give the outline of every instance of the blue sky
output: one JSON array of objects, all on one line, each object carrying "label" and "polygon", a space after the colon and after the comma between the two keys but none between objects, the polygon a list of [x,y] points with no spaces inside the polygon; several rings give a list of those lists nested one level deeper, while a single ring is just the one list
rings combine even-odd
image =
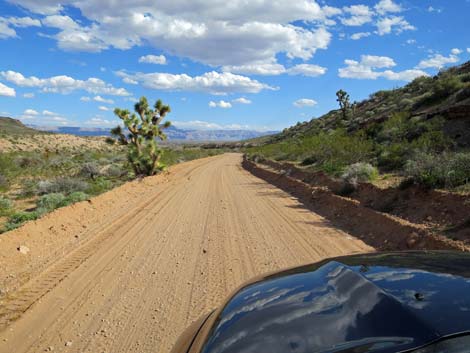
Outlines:
[{"label": "blue sky", "polygon": [[362,100],[374,91],[401,86],[418,76],[435,74],[440,68],[464,62],[470,58],[470,42],[468,31],[469,0],[442,1],[438,0],[377,0],[373,1],[253,0],[248,2],[243,0],[82,0],[0,0],[0,114],[18,118],[27,124],[110,127],[120,122],[112,113],[114,107],[131,108],[137,98],[145,94],[151,101],[161,98],[173,108],[168,118],[178,127],[207,129],[220,128],[281,129],[322,114],[336,107],[335,92],[341,88],[349,92],[353,100]]}]

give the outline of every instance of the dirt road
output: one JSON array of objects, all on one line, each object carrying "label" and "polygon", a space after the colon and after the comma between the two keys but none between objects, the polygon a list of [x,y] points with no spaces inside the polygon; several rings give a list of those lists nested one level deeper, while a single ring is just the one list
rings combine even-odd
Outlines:
[{"label": "dirt road", "polygon": [[[21,288],[14,289],[0,300],[0,352],[121,352],[167,352],[185,326],[220,303],[222,299],[245,280],[264,272],[315,261],[331,256],[374,250],[361,241],[333,227],[323,218],[305,209],[294,198],[241,169],[241,154],[226,154],[179,165],[171,168],[169,175],[153,177],[118,188],[92,201],[60,210],[17,231],[0,236],[0,258],[4,273],[14,279],[2,278],[4,286],[12,285],[15,278],[25,282]],[[16,250],[21,243],[31,250],[25,255]],[[48,257],[55,248],[53,261]]]}]

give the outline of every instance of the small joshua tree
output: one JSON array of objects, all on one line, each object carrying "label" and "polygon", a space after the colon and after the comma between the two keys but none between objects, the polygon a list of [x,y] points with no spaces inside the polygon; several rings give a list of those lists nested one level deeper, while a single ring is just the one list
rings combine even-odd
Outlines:
[{"label": "small joshua tree", "polygon": [[343,119],[347,119],[347,116],[351,106],[349,99],[349,94],[341,89],[340,90],[336,92],[337,100],[340,106],[340,108],[342,112]]},{"label": "small joshua tree", "polygon": [[134,106],[135,113],[131,113],[127,110],[117,108],[113,111],[123,122],[125,127],[129,132],[126,137],[123,127],[119,126],[111,130],[111,134],[115,137],[120,144],[128,146],[128,159],[137,175],[153,175],[164,168],[160,161],[162,152],[157,143],[157,139],[165,140],[166,136],[163,131],[172,124],[168,121],[162,124],[162,121],[171,110],[169,105],[164,105],[160,99],[155,103],[154,110],[150,109],[147,99],[142,96],[139,101]]}]

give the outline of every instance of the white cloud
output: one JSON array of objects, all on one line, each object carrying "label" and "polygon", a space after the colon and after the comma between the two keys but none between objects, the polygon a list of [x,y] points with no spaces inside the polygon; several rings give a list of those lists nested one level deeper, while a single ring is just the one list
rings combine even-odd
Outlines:
[{"label": "white cloud", "polygon": [[138,63],[145,63],[154,64],[165,65],[167,62],[166,57],[163,55],[157,55],[159,56],[153,55],[148,55],[144,56],[141,56],[138,61],[140,62]]},{"label": "white cloud", "polygon": [[368,6],[364,5],[351,5],[351,6],[343,8],[344,12],[350,15],[349,17],[341,19],[341,23],[347,26],[361,26],[372,21],[373,13]]},{"label": "white cloud", "polygon": [[217,102],[211,101],[208,103],[209,107],[213,108],[218,107],[222,108],[227,109],[232,107],[232,104],[229,102],[223,101],[225,100],[221,100]]},{"label": "white cloud", "polygon": [[403,11],[402,7],[398,4],[395,3],[391,0],[381,0],[380,2],[376,4],[374,8],[379,14],[383,15],[387,13],[395,13]]},{"label": "white cloud", "polygon": [[37,110],[30,109],[26,109],[23,113],[25,115],[39,115],[39,112],[35,111]]},{"label": "white cloud", "polygon": [[[24,6],[34,13],[48,14],[44,22],[45,26],[59,29],[58,33],[51,35],[58,43],[59,48],[66,50],[89,51],[99,51],[111,48],[126,49],[146,43],[165,51],[181,57],[186,57],[213,66],[250,64],[254,62],[274,62],[278,54],[284,53],[291,58],[310,59],[318,49],[326,49],[332,36],[324,26],[335,23],[329,18],[339,14],[341,10],[328,6],[321,7],[316,1],[308,0],[273,1],[269,0],[250,1],[242,0],[234,0],[229,3],[220,0],[206,1],[163,0],[156,3],[150,0],[128,1],[103,1],[99,0],[77,1],[70,0],[58,1],[43,0],[40,4],[32,0],[11,0],[11,2]],[[77,22],[67,17],[64,13],[69,9],[64,6],[78,9],[88,21]],[[308,27],[293,24],[301,21],[310,23]]]},{"label": "white cloud", "polygon": [[42,115],[47,116],[57,116],[60,114],[47,110],[43,110]]},{"label": "white cloud", "polygon": [[316,77],[325,74],[327,70],[327,68],[312,64],[299,64],[287,70],[288,75],[301,75],[311,77]]},{"label": "white cloud", "polygon": [[470,48],[468,48],[466,49],[467,53],[470,53]]},{"label": "white cloud", "polygon": [[351,39],[354,40],[359,40],[359,39],[367,37],[371,35],[371,33],[369,32],[357,32],[359,33],[355,33],[351,35]]},{"label": "white cloud", "polygon": [[429,6],[427,10],[428,12],[432,12],[441,13],[442,11],[442,9],[434,8],[433,6]]},{"label": "white cloud", "polygon": [[312,107],[316,105],[317,103],[316,101],[312,99],[302,98],[303,99],[299,99],[294,102],[293,103],[294,106],[298,108],[308,107]]},{"label": "white cloud", "polygon": [[422,60],[417,66],[418,69],[435,68],[439,69],[440,68],[444,67],[445,65],[450,64],[456,63],[460,60],[458,56],[456,56],[462,52],[462,51],[458,49],[454,48],[453,50],[452,48],[451,54],[447,57],[444,56],[440,54],[435,54],[430,56],[426,59]]},{"label": "white cloud", "polygon": [[39,20],[28,17],[0,17],[0,39],[4,39],[13,37],[17,37],[17,32],[11,27],[17,27],[21,28],[34,26],[37,27],[41,26],[41,22]]},{"label": "white cloud", "polygon": [[91,98],[86,96],[84,96],[80,98],[80,101],[87,102],[91,101]]},{"label": "white cloud", "polygon": [[232,101],[233,103],[246,104],[251,104],[252,102],[252,101],[243,97],[239,97],[241,98],[233,99]]},{"label": "white cloud", "polygon": [[34,96],[36,95],[32,92],[28,92],[30,93],[24,93],[23,96],[24,98],[28,98],[28,99],[36,97]]},{"label": "white cloud", "polygon": [[406,40],[406,43],[412,45],[412,44],[416,44],[417,41],[414,39],[410,39]]},{"label": "white cloud", "polygon": [[391,68],[397,65],[392,58],[383,56],[362,55],[360,61],[353,60],[349,59],[345,60],[346,67],[338,69],[339,77],[343,78],[360,79],[371,79],[384,78],[390,80],[410,81],[419,76],[427,76],[428,74],[422,70],[414,69],[395,72],[391,70],[379,71],[376,69]]},{"label": "white cloud", "polygon": [[237,74],[258,75],[279,75],[285,73],[287,69],[282,65],[274,62],[272,63],[256,63],[245,65],[229,65],[221,67],[223,72],[229,72]]},{"label": "white cloud", "polygon": [[119,70],[116,74],[123,79],[124,82],[131,84],[140,84],[144,87],[149,89],[173,91],[182,91],[203,92],[218,95],[222,95],[230,93],[257,93],[263,90],[275,90],[278,89],[245,76],[237,75],[227,72],[220,73],[214,71],[205,73],[199,76],[190,76],[186,74],[154,73],[139,73],[130,74]]},{"label": "white cloud", "polygon": [[401,16],[393,16],[379,19],[376,24],[377,28],[377,32],[380,36],[391,33],[393,31],[398,34],[404,31],[410,30],[414,30],[417,28],[412,25]]},{"label": "white cloud", "polygon": [[116,121],[105,119],[101,116],[100,115],[96,115],[96,116],[84,122],[85,125],[98,126],[114,126],[118,124]]},{"label": "white cloud", "polygon": [[299,75],[314,77],[319,76],[325,74],[327,69],[318,65],[312,64],[299,64],[294,66],[290,68],[286,68],[282,65],[277,63],[262,63],[258,64],[247,65],[237,66],[223,66],[222,69],[225,72],[229,72],[238,74],[257,75],[282,75],[280,74]]},{"label": "white cloud", "polygon": [[26,120],[30,121],[33,120],[35,124],[48,125],[54,124],[55,125],[66,125],[70,123],[67,118],[64,117],[57,113],[47,110],[43,110],[41,113],[36,110],[32,109],[26,109],[23,114],[18,117],[21,120]]},{"label": "white cloud", "polygon": [[102,111],[109,111],[110,109],[108,107],[104,106],[99,106],[98,109]]},{"label": "white cloud", "polygon": [[116,88],[100,79],[92,77],[85,80],[78,80],[68,76],[63,75],[50,77],[51,78],[38,78],[34,76],[26,77],[18,72],[9,70],[7,71],[0,71],[0,76],[7,81],[21,87],[35,87],[40,88],[43,93],[56,93],[67,94],[77,90],[83,90],[93,94],[103,94],[121,96],[127,96],[131,94],[123,88]]},{"label": "white cloud", "polygon": [[115,103],[114,100],[110,99],[107,99],[102,97],[98,95],[98,96],[93,97],[93,99],[94,101],[103,103],[108,104],[113,104]]},{"label": "white cloud", "polygon": [[14,97],[16,96],[16,92],[15,89],[12,88],[7,86],[0,82],[0,96]]}]

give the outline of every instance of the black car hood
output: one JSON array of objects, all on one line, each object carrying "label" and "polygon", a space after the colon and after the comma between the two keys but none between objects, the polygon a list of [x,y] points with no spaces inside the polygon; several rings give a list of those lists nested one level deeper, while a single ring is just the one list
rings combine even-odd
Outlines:
[{"label": "black car hood", "polygon": [[446,252],[418,252],[414,253],[394,253],[344,257],[294,269],[266,277],[246,286],[236,293],[220,311],[202,349],[206,353],[224,353],[241,352],[245,353],[332,352],[400,352],[419,347],[445,336],[470,331],[470,256],[466,254]]}]

